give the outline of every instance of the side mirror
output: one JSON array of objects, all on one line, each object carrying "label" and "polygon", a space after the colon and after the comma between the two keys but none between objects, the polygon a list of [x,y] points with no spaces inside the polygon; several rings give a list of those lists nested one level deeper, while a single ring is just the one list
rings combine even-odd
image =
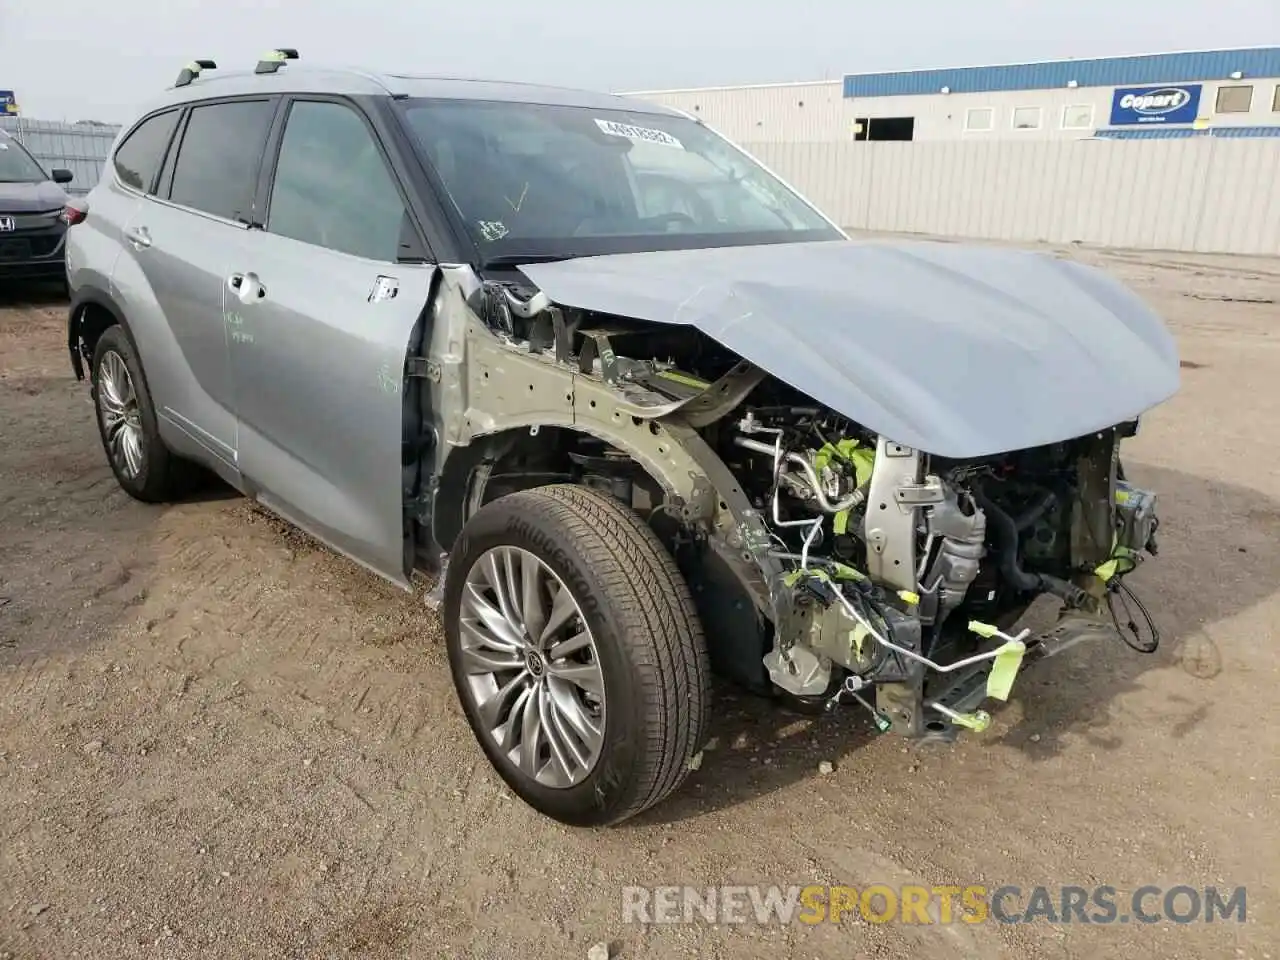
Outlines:
[{"label": "side mirror", "polygon": [[66,184],[72,182],[74,178],[74,174],[71,170],[63,168],[58,168],[51,171],[52,180],[57,184]]}]

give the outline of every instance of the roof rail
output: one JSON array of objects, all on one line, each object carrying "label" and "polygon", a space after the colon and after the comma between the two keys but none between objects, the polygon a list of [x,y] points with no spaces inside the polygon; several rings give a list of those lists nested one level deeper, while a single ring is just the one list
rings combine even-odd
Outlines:
[{"label": "roof rail", "polygon": [[192,61],[181,70],[175,82],[174,87],[183,87],[188,85],[199,76],[203,69],[217,69],[217,64],[212,59],[201,59]]},{"label": "roof rail", "polygon": [[287,61],[299,59],[298,51],[294,48],[278,48],[264,55],[255,66],[254,74],[268,74],[277,72]]}]

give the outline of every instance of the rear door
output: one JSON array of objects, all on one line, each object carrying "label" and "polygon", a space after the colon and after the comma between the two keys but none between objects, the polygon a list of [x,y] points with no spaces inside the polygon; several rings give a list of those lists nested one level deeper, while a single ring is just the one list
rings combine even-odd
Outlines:
[{"label": "rear door", "polygon": [[[183,114],[182,107],[174,107],[146,117],[125,134],[113,151],[100,182],[89,192],[88,201],[93,213],[76,230],[67,232],[67,269],[73,295],[82,293],[106,293],[119,301],[112,279],[123,250],[128,249],[133,255],[123,235],[145,197],[153,194],[173,138]],[[131,326],[135,321],[134,314],[146,315],[135,318],[144,326],[162,323],[162,318],[153,300],[145,300],[129,310]],[[128,274],[136,279],[139,266],[134,262]]]},{"label": "rear door", "polygon": [[266,197],[265,229],[245,233],[227,278],[227,320],[239,418],[240,466],[247,485],[261,502],[374,571],[404,586],[410,566],[403,500],[404,367],[411,335],[429,300],[435,269],[410,215],[402,188],[373,125],[356,104],[337,98],[297,98],[289,104],[273,138],[271,174],[261,193]]},{"label": "rear door", "polygon": [[161,418],[233,470],[237,459],[236,421],[222,300],[230,263],[254,218],[255,189],[277,98],[263,97],[195,104],[188,110],[155,194],[139,203],[124,231],[126,264],[118,264],[114,279],[127,304],[152,301],[164,319],[160,331],[150,338],[160,356],[153,362],[144,356],[144,366]]}]

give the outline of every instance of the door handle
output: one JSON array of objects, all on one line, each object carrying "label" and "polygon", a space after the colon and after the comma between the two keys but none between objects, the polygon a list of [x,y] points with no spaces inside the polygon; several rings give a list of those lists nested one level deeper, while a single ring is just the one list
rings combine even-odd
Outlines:
[{"label": "door handle", "polygon": [[228,289],[240,299],[242,303],[250,304],[264,298],[266,294],[266,289],[255,273],[237,273],[230,274],[227,280]]},{"label": "door handle", "polygon": [[125,238],[137,249],[149,248],[152,244],[152,240],[148,230],[145,226],[140,226],[136,228],[127,229],[124,233]]}]

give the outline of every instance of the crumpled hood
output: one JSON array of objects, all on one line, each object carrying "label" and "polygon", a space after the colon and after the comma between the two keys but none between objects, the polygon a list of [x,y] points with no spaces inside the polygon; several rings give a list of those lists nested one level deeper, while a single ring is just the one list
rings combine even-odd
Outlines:
[{"label": "crumpled hood", "polygon": [[550,299],[562,305],[657,322],[690,325],[819,402],[898,443],[944,457],[979,457],[1070,439],[1134,418],[1177,392],[1180,379],[1177,349],[1164,323],[1138,297],[1103,271],[1044,254],[1010,249],[931,242],[836,241],[613,255],[523,266],[523,271]]},{"label": "crumpled hood", "polygon": [[67,201],[67,194],[56,184],[51,181],[15,183],[0,182],[0,214],[42,212],[57,209],[65,205]]}]

